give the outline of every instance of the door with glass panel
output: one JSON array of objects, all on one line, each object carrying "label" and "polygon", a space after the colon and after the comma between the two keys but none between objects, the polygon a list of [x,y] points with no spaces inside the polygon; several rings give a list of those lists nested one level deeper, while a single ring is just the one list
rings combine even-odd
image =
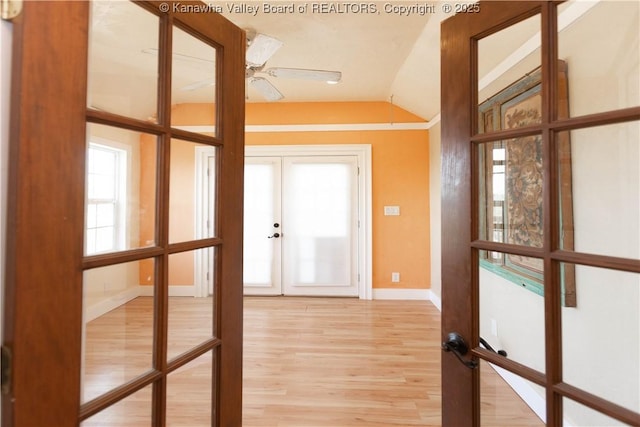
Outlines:
[{"label": "door with glass panel", "polygon": [[245,157],[244,201],[243,270],[244,293],[248,295],[282,295],[281,270],[282,219],[281,210],[281,179],[282,157]]},{"label": "door with glass panel", "polygon": [[[109,426],[166,425],[241,425],[242,269],[242,200],[244,100],[243,95],[245,33],[200,3],[98,1],[94,2],[28,2],[14,26],[17,54],[14,58],[16,96],[12,99],[13,130],[25,129],[13,134],[11,215],[17,226],[11,228],[7,303],[14,308],[6,313],[4,354],[11,358],[11,381],[3,391],[3,425]],[[205,211],[208,227],[199,228],[202,210],[195,183],[197,150],[214,150],[206,186],[211,194]],[[196,260],[209,266],[211,281],[205,296],[195,299]],[[207,134],[180,130],[195,113],[208,118],[216,130]]]},{"label": "door with glass panel", "polygon": [[481,2],[456,9],[459,13],[445,21],[442,28],[442,194],[443,272],[442,363],[443,425],[560,425],[587,426],[640,425],[640,177],[640,2],[595,1],[539,2]]},{"label": "door with glass panel", "polygon": [[353,156],[310,156],[304,157],[286,156],[282,157],[247,157],[245,164],[245,201],[244,268],[245,294],[261,295],[299,295],[358,296],[357,259],[357,226],[358,211],[357,158]]}]

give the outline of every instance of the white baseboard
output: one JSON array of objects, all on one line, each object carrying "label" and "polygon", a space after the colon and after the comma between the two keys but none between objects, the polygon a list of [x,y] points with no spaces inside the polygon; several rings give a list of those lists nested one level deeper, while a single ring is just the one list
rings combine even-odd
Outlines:
[{"label": "white baseboard", "polygon": [[[117,294],[113,295],[93,304],[86,309],[84,322],[87,323],[120,306],[140,296],[153,296],[153,286],[139,286],[129,288]],[[195,297],[195,286],[169,286],[169,296],[190,297]]]},{"label": "white baseboard", "polygon": [[442,310],[442,303],[441,298],[430,289],[429,290],[429,298],[436,307],[441,313]]},{"label": "white baseboard", "polygon": [[[536,391],[531,385],[522,378],[498,366],[491,364],[490,365],[502,378],[523,400],[540,419],[544,423],[546,424],[546,399],[538,393]],[[574,424],[565,416],[563,420],[563,427],[574,427]]]},{"label": "white baseboard", "polygon": [[138,287],[132,287],[104,299],[90,306],[86,309],[84,322],[87,323],[120,306],[138,297],[139,295],[139,291]]},{"label": "white baseboard", "polygon": [[[540,419],[544,423],[546,423],[546,402],[544,398],[536,392],[530,384],[520,377],[496,365],[490,364],[490,365],[500,376],[523,400]],[[429,289],[430,299],[440,312],[442,310],[442,305],[441,298],[430,290]],[[566,418],[563,421],[563,427],[574,427]]]},{"label": "white baseboard", "polygon": [[384,300],[429,300],[429,289],[406,289],[384,288],[373,288],[373,299]]},{"label": "white baseboard", "polygon": [[[490,365],[503,379],[524,401],[541,420],[544,423],[546,423],[546,400],[540,395],[522,378],[496,365],[490,364]],[[566,423],[564,425],[568,427]]]}]

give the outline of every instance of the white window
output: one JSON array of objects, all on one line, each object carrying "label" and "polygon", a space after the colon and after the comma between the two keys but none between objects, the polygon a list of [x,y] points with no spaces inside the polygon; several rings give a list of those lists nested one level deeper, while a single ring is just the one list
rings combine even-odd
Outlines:
[{"label": "white window", "polygon": [[90,142],[87,160],[87,189],[85,251],[87,255],[109,252],[125,249],[127,187],[127,151],[107,145]]},{"label": "white window", "polygon": [[[506,177],[506,149],[503,141],[494,143],[492,158],[492,175],[493,209],[492,213],[493,221],[493,241],[500,242],[504,242],[505,234],[505,226],[506,210],[505,199]],[[491,258],[493,262],[502,263],[503,259],[503,254],[498,252],[491,252]]]}]

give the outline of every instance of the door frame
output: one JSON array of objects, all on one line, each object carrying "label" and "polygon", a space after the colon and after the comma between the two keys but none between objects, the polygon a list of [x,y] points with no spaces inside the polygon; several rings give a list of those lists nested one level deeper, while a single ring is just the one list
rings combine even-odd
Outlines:
[{"label": "door frame", "polygon": [[[373,295],[372,288],[372,211],[371,144],[329,144],[325,145],[245,145],[245,157],[269,157],[306,156],[356,156],[358,160],[359,172],[357,181],[358,189],[358,214],[360,226],[358,230],[357,266],[359,274],[358,295],[360,299],[371,300]],[[203,148],[196,153],[196,182],[203,182],[205,172],[202,166],[204,157],[208,156],[206,148]],[[203,271],[204,267],[201,262],[196,268],[196,295],[200,295],[200,291],[206,282],[203,278],[207,271]],[[202,223],[201,210],[204,205],[201,200],[199,207],[196,211],[196,224]],[[202,233],[201,229],[195,231]]]},{"label": "door frame", "polygon": [[[208,216],[208,207],[210,203],[208,189],[209,173],[208,157],[215,157],[216,153],[215,147],[205,146],[197,146],[195,149],[195,177],[194,179],[195,219],[194,223],[196,239],[202,239],[206,237],[208,227],[206,222],[210,219]],[[203,251],[197,251],[194,257],[194,276],[193,297],[209,297],[209,281],[206,276],[210,269],[210,265],[206,260],[207,257]]]},{"label": "door frame", "polygon": [[[623,271],[640,272],[640,265],[637,260],[574,252],[561,246],[559,234],[557,134],[564,131],[640,120],[640,106],[568,118],[561,118],[556,103],[559,84],[556,78],[558,72],[557,49],[558,27],[556,1],[522,1],[516,2],[480,1],[477,13],[460,13],[443,22],[441,42],[442,108],[442,302],[442,329],[443,349],[450,350],[442,354],[442,425],[475,426],[480,425],[480,370],[468,368],[482,359],[545,388],[546,406],[546,422],[552,426],[561,426],[563,422],[563,399],[567,398],[630,425],[638,425],[638,414],[586,391],[563,382],[562,331],[560,264],[564,262]],[[541,372],[492,352],[479,346],[479,254],[483,250],[513,253],[544,259],[545,373]],[[534,134],[542,136],[545,186],[543,191],[544,245],[538,248],[488,241],[480,237],[478,223],[478,176],[476,168],[479,153],[474,148],[476,144]],[[520,128],[478,134],[478,114],[477,41],[537,14],[541,17],[542,123]],[[449,332],[457,332],[467,340],[469,354],[463,357],[474,359],[466,366],[459,362],[446,344]]]},{"label": "door frame", "polygon": [[372,300],[372,212],[371,159],[371,144],[328,144],[325,145],[245,145],[245,157],[278,156],[282,157],[293,156],[357,156],[359,170],[357,179],[358,191],[358,215],[359,225],[357,243],[358,295],[360,299]]},{"label": "door frame", "polygon": [[[39,425],[75,426],[93,414],[144,387],[154,384],[154,403],[164,402],[166,378],[169,372],[209,351],[217,355],[213,375],[219,385],[212,390],[217,411],[212,415],[220,425],[240,425],[242,417],[242,265],[242,199],[244,127],[244,58],[246,39],[244,32],[218,14],[179,13],[172,10],[161,12],[161,2],[139,2],[142,7],[153,10],[163,24],[162,42],[165,47],[172,41],[168,26],[178,22],[184,27],[198,27],[207,39],[216,40],[225,53],[223,64],[217,70],[219,78],[225,82],[225,94],[217,99],[233,100],[218,115],[221,152],[225,159],[220,168],[220,199],[230,201],[219,217],[221,235],[219,241],[139,249],[111,256],[84,257],[84,229],[86,121],[105,124],[125,122],[121,127],[144,131],[151,127],[154,134],[162,134],[167,142],[171,135],[195,139],[201,138],[174,129],[87,108],[87,61],[90,7],[88,2],[24,2],[21,14],[13,20],[10,144],[7,220],[5,303],[3,326],[3,348],[12,355],[9,390],[2,394],[2,426]],[[219,294],[222,302],[216,307],[216,337],[171,365],[157,355],[163,352],[164,334],[157,334],[154,370],[100,398],[81,406],[80,387],[83,271],[111,261],[122,262],[144,256],[161,258],[165,274],[169,251],[177,252],[208,243],[224,244],[224,254],[219,259]],[[153,408],[154,425],[162,425],[165,407],[160,403]],[[170,76],[170,61],[166,52],[158,64],[165,76]],[[165,77],[159,88],[159,98],[168,99],[169,79]],[[158,206],[167,207],[168,183],[166,178]],[[168,144],[164,144],[165,150],[157,156],[168,166]],[[159,296],[155,309],[158,313],[168,306]],[[156,331],[167,330],[164,316],[157,322]],[[167,115],[170,104],[165,102],[162,114]],[[165,244],[168,232],[158,233]],[[158,286],[166,298],[165,285]]]}]

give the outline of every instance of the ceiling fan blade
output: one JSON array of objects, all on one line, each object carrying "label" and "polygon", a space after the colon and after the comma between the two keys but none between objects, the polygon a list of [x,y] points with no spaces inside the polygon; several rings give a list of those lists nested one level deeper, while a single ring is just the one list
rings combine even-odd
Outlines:
[{"label": "ceiling fan blade", "polygon": [[215,80],[213,79],[204,79],[206,80],[201,80],[185,86],[181,87],[180,90],[185,91],[192,91],[205,87],[214,86],[215,84]]},{"label": "ceiling fan blade", "polygon": [[292,68],[281,68],[275,67],[264,70],[263,72],[273,77],[312,80],[338,83],[341,79],[342,73],[338,71],[304,69]]},{"label": "ceiling fan blade", "polygon": [[268,80],[260,77],[255,77],[250,79],[249,83],[261,93],[263,97],[269,101],[277,101],[285,97],[280,93],[276,87],[271,84]]},{"label": "ceiling fan blade", "polygon": [[283,45],[283,42],[273,37],[258,33],[249,42],[246,52],[246,61],[248,66],[257,67],[263,66],[270,57]]}]

